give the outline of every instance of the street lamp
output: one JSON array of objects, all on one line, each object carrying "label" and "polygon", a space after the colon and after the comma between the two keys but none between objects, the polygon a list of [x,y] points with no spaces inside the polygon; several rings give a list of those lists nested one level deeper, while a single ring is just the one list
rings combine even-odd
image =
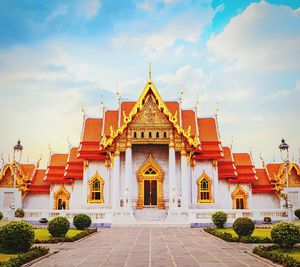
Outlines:
[{"label": "street lamp", "polygon": [[[16,182],[17,164],[20,162],[22,154],[23,146],[21,144],[20,138],[17,143],[13,148],[14,150],[13,157],[13,161],[12,165],[14,169],[14,201],[11,206],[12,211],[12,215],[11,215],[14,219],[14,214],[16,198]],[[15,159],[18,158],[17,160]]]},{"label": "street lamp", "polygon": [[288,209],[288,219],[292,221],[293,221],[293,216],[292,205],[289,198],[289,187],[288,174],[289,164],[290,166],[289,157],[289,145],[284,141],[283,137],[279,146],[279,151],[280,149],[282,159],[284,163],[285,168],[285,172],[286,178],[285,177],[286,183],[286,189],[287,193],[283,197],[286,203],[285,203],[284,207]]}]

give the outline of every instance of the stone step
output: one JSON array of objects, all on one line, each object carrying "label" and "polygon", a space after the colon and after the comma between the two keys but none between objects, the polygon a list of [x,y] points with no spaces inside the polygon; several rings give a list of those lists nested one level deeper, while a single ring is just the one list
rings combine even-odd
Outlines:
[{"label": "stone step", "polygon": [[167,211],[165,210],[153,208],[143,208],[145,209],[135,210],[134,211],[134,215],[137,221],[165,221],[165,220],[167,216]]}]

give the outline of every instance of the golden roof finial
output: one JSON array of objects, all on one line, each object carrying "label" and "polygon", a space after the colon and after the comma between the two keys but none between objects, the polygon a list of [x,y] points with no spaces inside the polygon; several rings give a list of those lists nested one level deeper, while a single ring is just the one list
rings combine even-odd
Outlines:
[{"label": "golden roof finial", "polygon": [[149,63],[149,78],[151,81],[152,77],[152,69],[151,60]]},{"label": "golden roof finial", "polygon": [[50,153],[52,153],[52,149],[49,143],[48,145],[48,149]]},{"label": "golden roof finial", "polygon": [[220,103],[216,102],[216,116],[218,116],[220,109],[219,104]]},{"label": "golden roof finial", "polygon": [[71,143],[69,139],[69,136],[67,136],[67,142],[70,148],[71,144]]},{"label": "golden roof finial", "polygon": [[41,153],[40,157],[37,162],[37,167],[38,169],[40,165],[40,161],[42,160],[42,155]]},{"label": "golden roof finial", "polygon": [[251,141],[250,143],[250,153],[252,157],[252,155],[253,145]]},{"label": "golden roof finial", "polygon": [[183,95],[183,84],[181,84],[180,98],[180,102],[182,105]]},{"label": "golden roof finial", "polygon": [[100,98],[100,107],[102,114],[102,118],[104,115],[104,108],[105,108],[103,99],[103,95],[101,95]]},{"label": "golden roof finial", "polygon": [[81,110],[84,117],[86,114],[84,108],[84,103],[82,103],[81,108]]},{"label": "golden roof finial", "polygon": [[261,152],[259,156],[262,162],[262,167],[265,168],[265,162],[261,154]]},{"label": "golden roof finial", "polygon": [[197,95],[196,102],[194,106],[195,112],[196,110],[196,114],[197,116],[198,107],[200,102],[199,99],[200,98],[199,95]]},{"label": "golden roof finial", "polygon": [[119,104],[120,102],[120,98],[119,85],[117,85],[116,94],[117,100]]},{"label": "golden roof finial", "polygon": [[2,163],[1,170],[3,168],[4,164],[5,161],[3,157],[3,153],[1,153],[1,159]]},{"label": "golden roof finial", "polygon": [[231,136],[230,147],[231,151],[233,148],[234,138],[235,137]]}]

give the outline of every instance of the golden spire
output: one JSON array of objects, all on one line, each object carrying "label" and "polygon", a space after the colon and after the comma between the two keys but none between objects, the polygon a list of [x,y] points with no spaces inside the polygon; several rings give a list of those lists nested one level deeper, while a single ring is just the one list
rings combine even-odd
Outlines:
[{"label": "golden spire", "polygon": [[231,135],[230,148],[232,151],[234,141],[234,137],[232,136]]},{"label": "golden spire", "polygon": [[152,77],[152,69],[151,60],[149,63],[149,78],[151,81]]},{"label": "golden spire", "polygon": [[40,157],[37,162],[37,167],[38,169],[40,165],[40,161],[42,160],[42,155],[41,153]]},{"label": "golden spire", "polygon": [[182,104],[183,96],[183,84],[181,84],[180,98],[180,104]]},{"label": "golden spire", "polygon": [[120,96],[119,87],[117,84],[116,95],[118,103],[119,105],[120,103]]},{"label": "golden spire", "polygon": [[103,99],[103,95],[101,95],[100,100],[100,109],[102,113],[102,117],[104,117],[104,108],[105,108]]},{"label": "golden spire", "polygon": [[265,168],[265,162],[261,154],[261,152],[259,156],[262,162],[262,167]]},{"label": "golden spire", "polygon": [[52,149],[49,143],[48,145],[49,153],[52,153]]},{"label": "golden spire", "polygon": [[250,155],[252,156],[253,145],[251,141],[250,144]]},{"label": "golden spire", "polygon": [[86,114],[84,108],[84,103],[82,103],[81,108],[81,110],[84,117]]},{"label": "golden spire", "polygon": [[196,102],[194,106],[195,112],[196,110],[196,114],[197,116],[198,107],[200,102],[199,99],[199,95],[197,95]]},{"label": "golden spire", "polygon": [[219,104],[220,103],[216,102],[216,116],[218,116],[220,109]]},{"label": "golden spire", "polygon": [[67,136],[67,142],[70,148],[71,144],[71,143],[69,139],[69,136]]}]

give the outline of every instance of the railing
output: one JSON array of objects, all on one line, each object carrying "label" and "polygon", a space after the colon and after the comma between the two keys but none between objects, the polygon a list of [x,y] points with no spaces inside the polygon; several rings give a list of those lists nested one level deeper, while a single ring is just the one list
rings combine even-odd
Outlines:
[{"label": "railing", "polygon": [[[236,218],[241,217],[248,217],[252,219],[253,220],[259,221],[263,221],[264,217],[270,217],[273,221],[286,220],[287,220],[287,218],[286,211],[282,209],[266,210],[258,209],[256,210],[253,209],[249,210],[221,210],[226,213],[228,217],[228,222],[233,222]],[[206,210],[194,209],[190,209],[189,212],[189,219],[191,223],[198,223],[196,222],[203,223],[208,223],[212,222],[211,219],[212,214],[216,212],[218,210]]]}]

